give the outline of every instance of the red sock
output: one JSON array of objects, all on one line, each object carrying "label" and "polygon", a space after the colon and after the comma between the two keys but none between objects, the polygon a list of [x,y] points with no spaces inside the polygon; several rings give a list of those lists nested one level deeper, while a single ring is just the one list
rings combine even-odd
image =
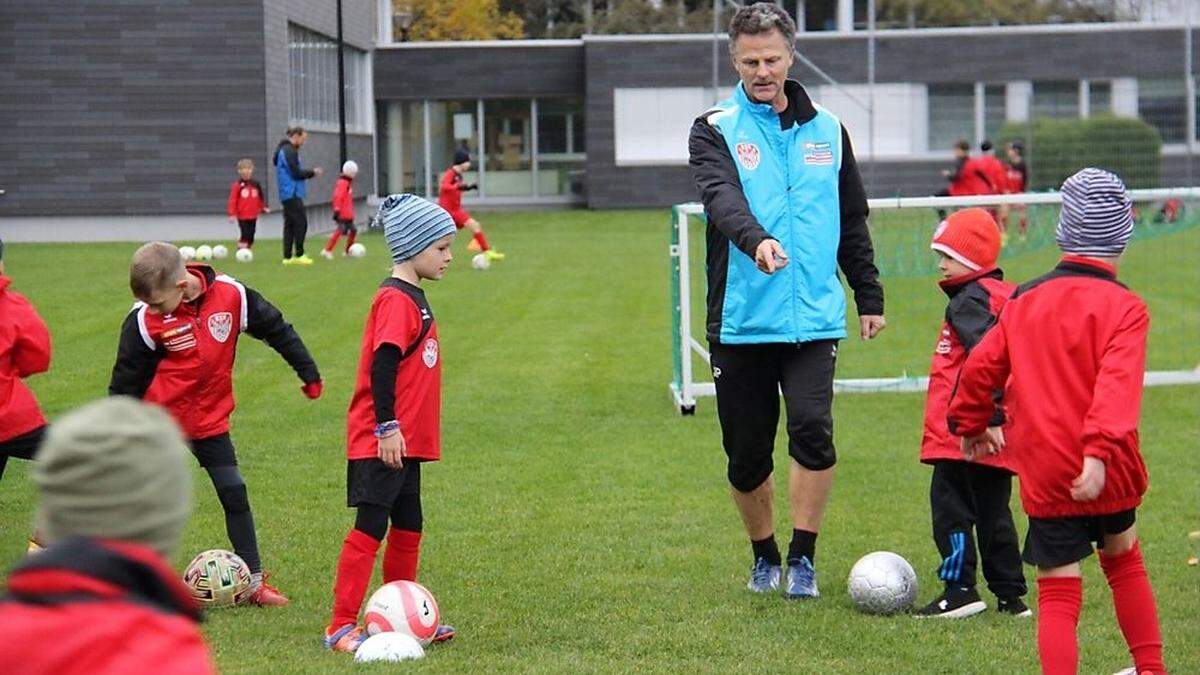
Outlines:
[{"label": "red sock", "polygon": [[357,231],[351,230],[348,235],[345,249],[347,253],[350,248],[354,243],[356,239]]},{"label": "red sock", "polygon": [[473,239],[479,244],[481,251],[486,251],[490,250],[490,246],[482,230],[473,233]]},{"label": "red sock", "polygon": [[334,602],[330,625],[330,632],[344,625],[357,623],[358,614],[370,582],[376,555],[381,543],[367,534],[356,529],[352,529],[345,538],[338,562],[334,588]]},{"label": "red sock", "polygon": [[1166,672],[1162,656],[1162,641],[1155,600],[1144,564],[1139,544],[1135,542],[1134,546],[1127,552],[1113,556],[1100,555],[1100,563],[1112,592],[1115,611],[1119,626],[1128,646],[1138,673],[1151,672],[1157,674]]},{"label": "red sock", "polygon": [[1042,577],[1037,580],[1038,590],[1037,640],[1043,675],[1076,675],[1078,666],[1077,626],[1082,602],[1082,579],[1078,577]]},{"label": "red sock", "polygon": [[335,229],[332,234],[326,245],[324,250],[331,253],[341,235],[340,229]]},{"label": "red sock", "polygon": [[415,581],[418,566],[421,532],[393,528],[389,529],[383,564],[383,578],[385,583],[397,580]]}]

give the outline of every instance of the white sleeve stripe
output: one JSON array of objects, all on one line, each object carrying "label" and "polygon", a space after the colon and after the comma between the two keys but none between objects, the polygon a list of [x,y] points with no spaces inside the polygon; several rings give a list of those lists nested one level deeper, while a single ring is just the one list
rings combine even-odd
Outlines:
[{"label": "white sleeve stripe", "polygon": [[247,295],[245,286],[233,278],[226,275],[218,275],[215,280],[233,285],[239,292],[241,301],[240,318],[240,332],[244,332],[247,330],[248,316],[248,308]]},{"label": "white sleeve stripe", "polygon": [[147,310],[147,306],[143,303],[134,304],[134,309],[137,313],[137,321],[139,332],[144,342],[149,349],[156,350],[157,346],[148,331],[145,321],[145,314]]}]

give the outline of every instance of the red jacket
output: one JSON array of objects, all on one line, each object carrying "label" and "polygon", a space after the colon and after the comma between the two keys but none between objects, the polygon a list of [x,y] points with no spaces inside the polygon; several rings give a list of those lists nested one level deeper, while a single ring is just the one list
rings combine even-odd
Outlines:
[{"label": "red jacket", "polygon": [[128,543],[74,538],[58,542],[36,555],[26,558],[8,575],[6,596],[0,598],[0,672],[34,675],[122,675],[149,671],[157,675],[199,675],[217,672],[199,629],[200,610],[187,589],[161,557],[150,549]]},{"label": "red jacket", "polygon": [[[963,277],[941,281],[940,285],[950,298],[932,359],[925,408],[924,430],[919,460],[926,463],[945,460],[964,461],[960,439],[950,433],[947,424],[947,412],[954,387],[968,354],[994,324],[1005,303],[1016,288],[1015,284],[1003,281],[1003,271],[993,267]],[[1011,451],[983,458],[979,463],[1016,473],[1016,468]],[[997,403],[988,426],[1003,426],[1006,420],[1003,408]],[[992,395],[998,399],[1002,391],[997,389]]]},{"label": "red jacket", "polygon": [[[998,323],[969,355],[949,410],[950,430],[964,436],[982,433],[993,410],[992,391],[1008,381],[1005,404],[1012,419],[1008,442],[1016,452],[1022,502],[1027,515],[1040,518],[1108,514],[1137,507],[1149,481],[1139,450],[1138,428],[1149,320],[1146,303],[1116,280],[1115,268],[1094,260],[1066,255],[1052,273],[1022,285],[1005,307]],[[1106,465],[1106,484],[1097,499],[1087,502],[1074,502],[1069,492],[1073,480],[1080,474],[1084,456],[1100,458]]]},{"label": "red jacket", "polygon": [[1008,183],[1006,164],[992,154],[988,153],[979,156],[976,160],[979,171],[988,186],[988,194],[1000,194],[1006,191]]},{"label": "red jacket", "polygon": [[353,189],[352,185],[353,179],[345,175],[340,175],[335,184],[332,200],[333,212],[335,220],[353,222],[355,218],[353,200]]},{"label": "red jacket", "polygon": [[950,179],[950,185],[948,191],[951,196],[987,195],[993,193],[992,187],[985,169],[987,165],[981,165],[980,158],[966,158],[958,164],[956,173]]},{"label": "red jacket", "polygon": [[1027,175],[1027,169],[1023,159],[1015,164],[1010,164],[1006,165],[1006,191],[1009,193],[1022,193],[1026,191]]},{"label": "red jacket", "polygon": [[444,172],[440,182],[438,203],[442,208],[451,213],[461,209],[462,192],[464,191],[464,180],[461,174],[456,171],[451,167]]},{"label": "red jacket", "polygon": [[22,379],[48,370],[51,358],[51,339],[47,327],[34,308],[24,296],[8,288],[11,282],[10,278],[0,275],[0,442],[28,433],[47,424],[32,393]]},{"label": "red jacket", "polygon": [[243,180],[239,178],[232,183],[227,205],[227,214],[239,220],[256,220],[262,212],[267,211],[266,194],[259,182],[253,179]]},{"label": "red jacket", "polygon": [[110,395],[130,395],[160,404],[170,411],[189,439],[203,439],[229,431],[229,417],[235,407],[232,378],[238,337],[242,331],[266,342],[283,356],[305,383],[317,382],[320,377],[316,366],[299,336],[278,310],[255,291],[203,264],[191,263],[187,270],[201,282],[201,294],[191,301],[183,303],[171,314],[152,314],[144,303],[136,302],[123,324],[117,357],[109,387]]}]

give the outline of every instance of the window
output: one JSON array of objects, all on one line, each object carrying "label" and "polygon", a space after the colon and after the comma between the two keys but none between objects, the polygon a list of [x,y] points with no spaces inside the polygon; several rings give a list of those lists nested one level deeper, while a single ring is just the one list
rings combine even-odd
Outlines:
[{"label": "window", "polygon": [[1138,79],[1138,114],[1143,120],[1157,128],[1164,143],[1182,143],[1186,141],[1186,88],[1183,78],[1171,79]]},{"label": "window", "polygon": [[378,146],[379,186],[383,195],[399,192],[405,192],[421,195],[427,194],[424,134],[424,104],[420,102],[392,102],[380,102],[379,121],[377,138]]},{"label": "window", "polygon": [[[336,128],[339,124],[338,111],[338,98],[337,45],[336,40],[293,24],[289,24],[289,79],[290,99],[289,116],[292,123],[314,127]],[[346,116],[347,129],[361,132],[370,132],[370,123],[368,93],[368,65],[366,52],[344,44],[343,50]]]},{"label": "window", "polygon": [[530,197],[533,193],[532,158],[532,126],[531,103],[529,99],[484,100],[484,137],[485,151],[479,160],[484,163],[483,188],[487,197]]},{"label": "window", "polygon": [[572,182],[580,182],[586,157],[584,153],[583,102],[581,98],[537,99],[537,144],[538,196],[570,194]]},{"label": "window", "polygon": [[973,84],[929,84],[928,89],[928,112],[929,128],[928,147],[931,152],[949,152],[958,140],[964,139],[971,143],[975,137],[975,93]]},{"label": "window", "polygon": [[1107,114],[1112,112],[1112,85],[1110,81],[1101,81],[1093,80],[1088,82],[1089,92],[1089,116]]},{"label": "window", "polygon": [[997,142],[1000,131],[1006,120],[1006,86],[1002,84],[985,84],[984,89],[984,124],[983,137]]},{"label": "window", "polygon": [[1074,118],[1080,116],[1079,95],[1079,83],[1075,81],[1044,81],[1034,82],[1031,113],[1033,118],[1045,117],[1054,118]]},{"label": "window", "polygon": [[690,129],[698,111],[703,111],[711,102],[710,97],[711,91],[701,87],[685,88],[618,88],[613,91],[614,104],[615,159],[617,165],[656,164],[686,164],[688,157],[688,140]]}]

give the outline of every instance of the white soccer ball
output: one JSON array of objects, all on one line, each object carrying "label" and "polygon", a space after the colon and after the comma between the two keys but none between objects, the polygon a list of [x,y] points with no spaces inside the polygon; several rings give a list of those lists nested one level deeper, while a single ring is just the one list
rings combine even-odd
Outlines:
[{"label": "white soccer ball", "polygon": [[194,598],[207,608],[229,607],[242,603],[251,593],[251,573],[246,563],[238,556],[230,551],[220,550],[208,550],[199,554],[193,559],[184,572],[183,581],[189,588]]},{"label": "white soccer ball", "polygon": [[185,261],[189,261],[194,259],[196,255],[196,250],[194,247],[185,245],[178,248],[181,255]]},{"label": "white soccer ball", "polygon": [[198,246],[195,250],[195,259],[199,261],[206,261],[211,259],[213,255],[213,248],[206,244]]},{"label": "white soccer ball", "polygon": [[861,611],[873,614],[891,614],[906,610],[912,606],[917,594],[917,578],[912,566],[902,557],[894,553],[883,551],[876,551],[863,556],[851,569],[848,581],[849,596]]},{"label": "white soccer ball", "polygon": [[211,252],[213,259],[225,259],[228,255],[228,250],[226,246],[222,245],[214,245]]},{"label": "white soccer ball", "polygon": [[489,268],[491,262],[485,253],[479,253],[472,257],[471,264],[474,269],[479,270],[485,270]]},{"label": "white soccer ball", "polygon": [[353,258],[361,258],[365,256],[366,252],[365,246],[361,243],[354,243],[347,250],[348,255]]},{"label": "white soccer ball", "polygon": [[435,600],[428,590],[416,582],[402,580],[384,584],[368,600],[364,617],[365,628],[369,635],[390,632],[405,633],[416,639],[422,646],[427,646],[435,635],[440,619],[440,614]]},{"label": "white soccer ball", "polygon": [[424,648],[416,639],[406,633],[396,632],[385,632],[370,636],[361,644],[355,652],[355,662],[395,662],[422,659],[425,654]]},{"label": "white soccer ball", "polygon": [[247,263],[252,262],[254,257],[251,249],[247,248],[240,248],[235,252],[235,257],[238,262]]}]

